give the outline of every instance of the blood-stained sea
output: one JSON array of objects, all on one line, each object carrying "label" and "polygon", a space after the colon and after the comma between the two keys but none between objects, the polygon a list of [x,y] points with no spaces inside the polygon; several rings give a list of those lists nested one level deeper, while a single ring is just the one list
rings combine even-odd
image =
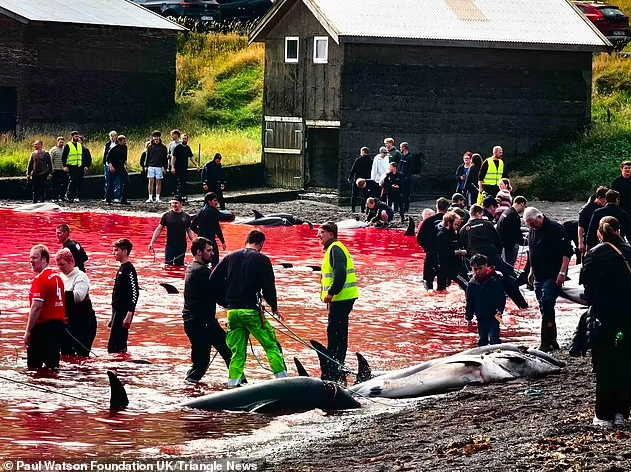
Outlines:
[{"label": "blood-stained sea", "polygon": [[[222,455],[234,450],[259,455],[266,445],[313,436],[315,431],[333,431],[344,426],[349,416],[313,412],[277,417],[250,414],[201,412],[177,407],[181,401],[225,388],[227,369],[219,355],[212,363],[202,385],[184,383],[190,352],[181,317],[184,270],[164,270],[164,233],[155,256],[146,249],[159,220],[154,216],[141,217],[99,213],[58,212],[26,213],[0,210],[0,361],[0,447],[3,458],[87,458]],[[427,293],[422,287],[423,256],[414,237],[405,237],[401,232],[374,229],[344,230],[339,237],[348,247],[356,265],[361,295],[351,314],[348,365],[352,369],[357,367],[353,352],[362,352],[375,370],[395,369],[474,346],[478,335],[467,330],[464,318],[464,294],[455,284],[445,293]],[[71,238],[78,240],[90,255],[86,270],[91,282],[91,295],[98,318],[98,332],[90,359],[63,358],[59,372],[27,372],[22,340],[28,312],[28,291],[34,275],[27,261],[30,248],[36,243],[46,243],[53,255],[60,247],[55,238],[55,227],[63,222],[71,227]],[[321,264],[322,251],[313,228],[299,227],[264,228],[267,238],[264,250],[274,263],[280,311],[287,328],[275,322],[291,376],[296,374],[291,359],[298,357],[314,377],[320,374],[315,352],[286,334],[288,328],[304,340],[316,339],[326,344],[327,309],[319,298],[319,274],[307,266]],[[131,258],[138,272],[141,294],[129,339],[129,354],[109,355],[106,350],[111,294],[117,264],[110,252],[113,240],[127,236],[134,244]],[[537,308],[520,311],[510,302],[502,332],[502,340],[532,344],[536,341]],[[113,370],[126,385],[131,406],[123,412],[110,412],[106,370]],[[245,371],[251,383],[271,378],[264,352],[254,340],[253,349],[261,363],[249,352]],[[251,226],[226,223],[223,227],[229,250],[240,249]],[[181,294],[166,294],[162,281],[176,286]],[[224,326],[226,313],[219,308],[217,317]],[[293,268],[283,268],[279,263],[291,263]],[[561,308],[574,315],[576,308]],[[151,363],[139,364],[129,360],[143,360]]]}]

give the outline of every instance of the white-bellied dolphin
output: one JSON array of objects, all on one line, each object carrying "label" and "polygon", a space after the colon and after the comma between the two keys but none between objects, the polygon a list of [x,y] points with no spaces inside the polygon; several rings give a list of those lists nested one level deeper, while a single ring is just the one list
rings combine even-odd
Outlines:
[{"label": "white-bellied dolphin", "polygon": [[505,381],[523,377],[532,378],[561,372],[565,364],[549,355],[540,351],[524,348],[514,345],[494,345],[471,349],[455,355],[431,360],[415,366],[386,373],[354,386],[350,390],[363,396],[394,398],[411,398],[450,392],[461,389],[470,384],[481,384]]},{"label": "white-bellied dolphin", "polygon": [[577,264],[577,265],[569,267],[567,273],[568,279],[561,288],[560,295],[569,300],[584,306],[589,306],[584,294],[584,287],[579,284],[580,274],[582,266],[581,264]]},{"label": "white-bellied dolphin", "polygon": [[254,219],[243,223],[246,224],[264,226],[290,226],[306,224],[311,228],[313,228],[313,224],[291,214],[285,213],[276,213],[265,215],[256,210],[253,210],[254,215]]}]

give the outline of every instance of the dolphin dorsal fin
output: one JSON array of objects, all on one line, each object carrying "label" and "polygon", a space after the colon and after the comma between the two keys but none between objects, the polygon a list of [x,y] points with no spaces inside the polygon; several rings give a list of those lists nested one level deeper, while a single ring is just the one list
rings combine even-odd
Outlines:
[{"label": "dolphin dorsal fin", "polygon": [[319,359],[321,371],[325,379],[326,378],[333,378],[338,371],[338,366],[333,364],[334,363],[328,359],[330,358],[334,359],[333,354],[323,345],[317,341],[313,340],[310,340],[310,343],[316,351]]},{"label": "dolphin dorsal fin", "polygon": [[255,219],[259,219],[264,218],[264,215],[257,210],[253,210],[253,212]]},{"label": "dolphin dorsal fin", "polygon": [[300,361],[295,357],[294,358],[294,362],[299,376],[305,377],[309,377],[309,375],[308,373]]},{"label": "dolphin dorsal fin", "polygon": [[116,409],[120,408],[124,408],[128,406],[129,402],[127,394],[123,385],[119,379],[116,374],[111,371],[106,371],[109,379],[111,396],[110,397],[110,408]]},{"label": "dolphin dorsal fin", "polygon": [[416,230],[415,223],[412,217],[409,217],[409,221],[408,226],[404,234],[404,236],[415,236],[416,234]]},{"label": "dolphin dorsal fin", "polygon": [[355,384],[358,384],[364,382],[373,378],[372,372],[367,360],[365,359],[363,355],[357,352],[356,354],[358,361],[358,374],[355,380]]}]

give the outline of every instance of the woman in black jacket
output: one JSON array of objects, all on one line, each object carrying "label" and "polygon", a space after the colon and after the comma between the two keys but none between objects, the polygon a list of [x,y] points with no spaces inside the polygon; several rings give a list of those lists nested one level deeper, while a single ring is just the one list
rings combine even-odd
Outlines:
[{"label": "woman in black jacket", "polygon": [[477,203],[478,195],[479,194],[478,187],[478,178],[480,167],[481,169],[482,161],[480,154],[474,153],[471,158],[472,162],[467,175],[464,188],[465,196],[468,206],[470,206]]},{"label": "woman in black jacket", "polygon": [[603,217],[598,228],[598,237],[602,242],[586,253],[579,281],[585,286],[585,295],[600,325],[592,342],[592,360],[596,374],[596,400],[594,425],[605,427],[609,426],[622,427],[628,417],[631,404],[631,308],[628,303],[628,295],[631,290],[631,246],[623,241],[620,235],[620,224],[615,217]]}]

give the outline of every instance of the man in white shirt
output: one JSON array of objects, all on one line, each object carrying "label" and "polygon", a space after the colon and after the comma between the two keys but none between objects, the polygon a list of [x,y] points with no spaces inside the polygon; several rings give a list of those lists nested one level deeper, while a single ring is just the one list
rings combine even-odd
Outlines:
[{"label": "man in white shirt", "polygon": [[375,156],[373,160],[372,168],[371,173],[371,180],[373,180],[381,185],[389,169],[389,162],[387,156],[389,151],[384,147],[380,147],[380,153]]}]

